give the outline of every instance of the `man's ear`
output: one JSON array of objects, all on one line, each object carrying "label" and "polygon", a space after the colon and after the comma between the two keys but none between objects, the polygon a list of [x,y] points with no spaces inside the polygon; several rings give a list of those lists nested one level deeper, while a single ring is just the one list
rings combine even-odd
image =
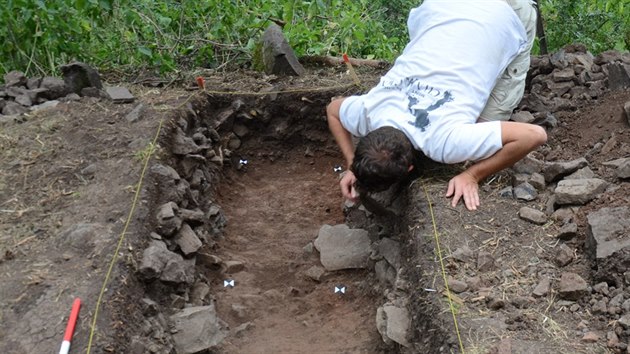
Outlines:
[{"label": "man's ear", "polygon": [[408,172],[411,172],[413,170],[414,166],[415,165],[409,165],[408,170]]}]

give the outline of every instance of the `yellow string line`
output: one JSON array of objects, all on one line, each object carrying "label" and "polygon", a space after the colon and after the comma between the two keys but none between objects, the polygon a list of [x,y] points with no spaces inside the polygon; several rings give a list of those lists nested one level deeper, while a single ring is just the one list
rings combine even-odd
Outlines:
[{"label": "yellow string line", "polygon": [[359,83],[354,83],[352,84],[341,85],[309,89],[293,89],[273,91],[255,92],[233,91],[218,91],[208,90],[204,89],[200,91],[207,94],[230,95],[251,95],[255,96],[259,95],[261,96],[273,94],[294,93],[306,93],[313,92],[332,91],[330,90],[349,88],[355,86],[360,86]]},{"label": "yellow string line", "polygon": [[123,230],[119,236],[119,240],[108,269],[97,301],[95,310],[91,326],[87,350],[87,354],[89,354],[91,349],[93,338],[95,332],[96,324],[100,306],[113,268],[116,261],[126,233],[131,222],[133,214],[134,214],[142,187],[143,180],[150,160],[154,153],[158,138],[164,121],[160,120],[157,131],[152,143],[150,152],[146,157],[136,189],[133,200],[132,205],[125,224]]},{"label": "yellow string line", "polygon": [[461,352],[463,354],[465,353],[464,347],[460,333],[457,319],[454,306],[451,297],[451,293],[448,284],[445,267],[443,260],[440,243],[438,229],[437,231],[436,221],[432,205],[426,185],[423,180],[423,187],[429,206],[432,222],[433,227],[436,246],[437,251],[440,262],[441,270],[446,290],[449,305],[452,315],[457,336]]}]

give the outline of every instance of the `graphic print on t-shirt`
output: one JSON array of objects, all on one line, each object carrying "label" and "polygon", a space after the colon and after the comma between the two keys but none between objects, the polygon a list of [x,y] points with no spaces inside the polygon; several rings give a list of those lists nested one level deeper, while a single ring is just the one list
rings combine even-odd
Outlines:
[{"label": "graphic print on t-shirt", "polygon": [[453,97],[450,91],[446,90],[442,90],[422,83],[416,78],[409,77],[397,82],[384,82],[382,86],[386,89],[398,90],[402,92],[407,96],[409,112],[415,117],[415,121],[409,121],[408,123],[424,132],[426,128],[430,123],[429,118],[430,112],[437,109],[446,103],[453,101]]}]

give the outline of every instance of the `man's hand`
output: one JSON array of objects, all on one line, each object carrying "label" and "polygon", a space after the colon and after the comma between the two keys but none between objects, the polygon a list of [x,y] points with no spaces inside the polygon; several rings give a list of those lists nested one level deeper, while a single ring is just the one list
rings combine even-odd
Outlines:
[{"label": "man's hand", "polygon": [[356,178],[354,174],[348,169],[343,175],[340,181],[341,190],[343,197],[356,203],[358,201],[358,197],[354,188],[354,183],[356,182]]},{"label": "man's hand", "polygon": [[462,197],[465,205],[468,210],[476,210],[480,204],[478,190],[478,181],[473,175],[466,171],[464,171],[450,180],[448,186],[446,197],[452,197],[451,206],[455,207],[458,203]]}]

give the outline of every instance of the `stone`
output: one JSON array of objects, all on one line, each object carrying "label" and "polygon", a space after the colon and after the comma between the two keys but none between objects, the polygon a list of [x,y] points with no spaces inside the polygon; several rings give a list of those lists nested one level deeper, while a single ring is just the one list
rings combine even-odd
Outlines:
[{"label": "stone", "polygon": [[586,343],[596,343],[600,339],[598,334],[594,332],[591,331],[584,334],[581,340]]},{"label": "stone", "polygon": [[580,169],[573,173],[563,178],[566,180],[577,179],[588,179],[595,178],[597,177],[593,171],[588,167],[583,167],[585,168]]},{"label": "stone", "polygon": [[490,253],[481,251],[478,253],[477,262],[477,270],[480,272],[488,272],[494,269],[495,267],[495,262],[494,258]]},{"label": "stone", "polygon": [[90,87],[101,89],[103,88],[98,72],[87,64],[80,62],[73,62],[68,64],[60,66],[60,68],[64,82],[70,92],[80,94],[83,88]]},{"label": "stone", "polygon": [[246,322],[234,328],[232,331],[233,336],[237,337],[238,338],[242,337],[244,333],[245,332],[255,327],[255,325],[251,322]]},{"label": "stone", "polygon": [[283,75],[288,75],[299,76],[305,74],[305,69],[299,62],[293,50],[290,46],[285,37],[280,26],[272,22],[264,33],[262,39],[262,60],[266,74]]},{"label": "stone", "polygon": [[235,260],[224,261],[224,271],[228,274],[235,274],[244,270],[245,270],[245,263],[241,261]]},{"label": "stone", "polygon": [[182,284],[191,284],[194,280],[195,258],[185,259],[180,255],[172,252],[176,256],[168,261],[165,265],[159,278],[162,281],[167,283]]},{"label": "stone", "polygon": [[152,240],[148,248],[144,250],[141,263],[139,269],[140,276],[146,280],[152,280],[157,278],[174,283],[186,283],[190,281],[186,269],[188,265],[184,264],[184,260],[181,255],[168,250],[164,242],[156,240]]},{"label": "stone", "polygon": [[555,259],[556,264],[560,267],[563,267],[569,264],[570,264],[574,257],[574,253],[572,249],[568,246],[566,244],[562,243],[558,248],[556,252]]},{"label": "stone", "polygon": [[397,273],[395,269],[385,260],[381,260],[375,263],[375,273],[377,278],[383,283],[393,285],[395,284]]},{"label": "stone", "polygon": [[621,53],[617,50],[607,50],[597,55],[594,59],[594,63],[601,66],[607,64],[619,61],[621,61],[622,56]]},{"label": "stone", "polygon": [[475,260],[474,259],[474,253],[470,248],[469,246],[465,245],[464,246],[457,248],[451,255],[452,258],[458,261],[466,263],[470,263]]},{"label": "stone", "polygon": [[526,182],[520,184],[514,188],[513,193],[515,198],[519,200],[528,201],[533,201],[538,197],[538,193],[536,189],[530,183]]},{"label": "stone", "polygon": [[488,308],[492,310],[497,311],[504,308],[506,306],[506,302],[505,300],[500,298],[499,298],[492,297],[488,298],[487,303]]},{"label": "stone", "polygon": [[595,179],[567,180],[563,180],[559,182],[555,190],[556,200],[556,204],[561,205],[584,205],[605,191],[609,183],[601,179],[593,178]]},{"label": "stone", "polygon": [[535,173],[530,176],[529,180],[529,184],[533,186],[536,190],[540,192],[544,191],[546,187],[546,183],[543,175],[542,175],[538,173]]},{"label": "stone", "polygon": [[176,211],[178,208],[177,204],[173,202],[169,202],[160,206],[156,215],[157,225],[156,231],[161,235],[167,237],[171,236],[182,227],[182,219],[176,216]]},{"label": "stone", "polygon": [[572,222],[567,222],[561,227],[556,236],[556,238],[563,240],[569,240],[577,236],[578,227],[576,223]]},{"label": "stone", "polygon": [[202,306],[207,303],[207,299],[211,289],[210,289],[209,285],[203,282],[196,282],[191,291],[190,298],[191,303],[195,306]]},{"label": "stone", "polygon": [[20,115],[29,111],[28,108],[25,107],[13,101],[6,101],[6,103],[3,109],[2,110],[2,114],[5,115]]},{"label": "stone", "polygon": [[143,298],[140,303],[142,310],[142,314],[148,317],[151,317],[157,315],[159,311],[159,305],[154,301],[148,298]]},{"label": "stone", "polygon": [[626,330],[630,328],[630,314],[626,314],[619,318],[618,322],[617,323],[622,326]]},{"label": "stone", "polygon": [[500,197],[505,198],[514,198],[513,187],[511,186],[507,186],[499,191],[498,194]]},{"label": "stone", "polygon": [[512,169],[517,173],[522,173],[527,174],[540,173],[542,170],[545,163],[535,158],[532,153],[530,153],[522,159],[513,165]]},{"label": "stone", "polygon": [[197,235],[187,223],[183,223],[174,238],[175,243],[179,246],[183,254],[187,256],[197,252],[202,246],[202,242]]},{"label": "stone", "polygon": [[575,160],[567,162],[555,162],[545,163],[543,169],[543,173],[546,182],[553,182],[558,180],[578,170],[587,166],[589,162],[584,158],[580,158]]},{"label": "stone", "polygon": [[613,91],[618,91],[630,88],[630,64],[615,63],[607,65],[608,69],[608,87]]},{"label": "stone", "polygon": [[234,124],[233,129],[234,134],[240,138],[244,138],[245,137],[249,134],[249,130],[245,125],[241,124]]},{"label": "stone", "polygon": [[546,296],[550,293],[551,289],[551,281],[548,277],[543,277],[532,292],[533,296],[538,297],[542,297]]},{"label": "stone", "polygon": [[329,271],[353,268],[366,268],[371,251],[370,242],[367,231],[362,229],[350,229],[346,224],[335,225],[337,226],[324,225],[320,228],[317,239],[314,242],[314,246],[320,253],[320,259],[323,266]]},{"label": "stone", "polygon": [[619,259],[609,261],[613,263],[627,264],[628,253],[630,253],[630,207],[616,207],[614,208],[603,208],[587,215],[588,226],[587,230],[586,251],[598,264],[618,252]]},{"label": "stone", "polygon": [[387,343],[395,342],[405,347],[410,347],[410,344],[407,339],[408,333],[410,329],[411,323],[408,311],[406,309],[389,304],[385,304],[377,309],[376,319],[377,329],[381,335],[384,342]]},{"label": "stone", "polygon": [[400,243],[389,238],[384,238],[379,242],[378,248],[379,254],[383,256],[387,261],[391,265],[396,269],[399,269],[401,265],[401,248]]},{"label": "stone", "polygon": [[584,296],[588,294],[588,285],[584,279],[577,274],[568,272],[564,272],[561,276],[560,282],[559,297],[565,300],[577,301]]},{"label": "stone", "polygon": [[527,111],[519,111],[514,113],[513,113],[510,119],[513,121],[517,122],[526,123],[533,123],[535,119],[535,118],[531,112]]},{"label": "stone", "polygon": [[20,95],[15,98],[15,102],[23,106],[28,107],[32,106],[33,104],[33,102],[29,96],[30,95],[25,94],[21,94],[23,95]]},{"label": "stone", "polygon": [[127,88],[123,87],[106,87],[105,91],[110,99],[115,103],[129,103],[134,102],[135,98]]},{"label": "stone", "polygon": [[518,215],[522,219],[530,222],[535,224],[542,225],[548,221],[545,213],[541,211],[528,207],[522,207],[519,211]]},{"label": "stone", "polygon": [[140,120],[141,119],[145,109],[144,104],[140,103],[129,112],[125,117],[128,122],[133,123]]},{"label": "stone", "polygon": [[68,88],[63,80],[58,78],[48,76],[43,78],[41,82],[39,87],[47,90],[45,94],[45,98],[52,100],[60,98],[66,96],[70,92]]},{"label": "stone", "polygon": [[449,288],[452,292],[457,293],[457,294],[462,293],[468,290],[468,285],[466,282],[451,278],[449,278],[448,281]]},{"label": "stone", "polygon": [[614,331],[608,331],[606,336],[607,342],[607,347],[610,348],[615,348],[619,345],[620,341],[618,336],[617,335]]},{"label": "stone", "polygon": [[74,250],[83,255],[87,256],[92,252],[99,253],[107,243],[110,236],[111,231],[103,225],[98,223],[78,223],[69,227],[60,233],[57,238],[56,241],[61,248],[65,250]]},{"label": "stone", "polygon": [[626,159],[626,161],[621,164],[617,169],[616,171],[617,177],[621,179],[625,179],[630,178],[630,159]]},{"label": "stone", "polygon": [[172,153],[179,155],[185,155],[196,154],[200,152],[202,148],[196,144],[192,138],[188,136],[178,127],[172,137]]},{"label": "stone", "polygon": [[196,255],[196,257],[200,264],[213,271],[217,271],[221,269],[222,268],[223,260],[219,257],[215,255],[211,255],[206,253],[201,252]]},{"label": "stone", "polygon": [[47,101],[41,104],[30,107],[30,110],[34,112],[51,108],[53,108],[59,105],[60,101],[56,100],[50,100],[52,101]]},{"label": "stone", "polygon": [[42,80],[41,76],[40,78],[28,78],[27,81],[26,85],[27,89],[31,90],[34,89],[39,88]]},{"label": "stone", "polygon": [[19,86],[26,86],[27,82],[27,79],[23,72],[17,71],[10,71],[4,75],[4,83],[6,87]]},{"label": "stone", "polygon": [[317,282],[321,282],[323,277],[324,276],[326,272],[324,268],[317,266],[313,266],[306,270],[304,274],[309,278]]},{"label": "stone", "polygon": [[210,305],[185,308],[171,316],[170,320],[173,326],[173,333],[172,337],[178,354],[192,354],[210,350],[219,345],[228,334],[223,323],[219,318],[216,312],[215,306],[212,302]]},{"label": "stone", "polygon": [[598,314],[600,315],[607,314],[608,310],[607,309],[607,305],[605,300],[601,300],[592,305],[591,310],[594,314]]},{"label": "stone", "polygon": [[609,161],[602,163],[603,166],[618,168],[626,163],[630,161],[630,158],[620,158],[618,159],[617,159]]}]

